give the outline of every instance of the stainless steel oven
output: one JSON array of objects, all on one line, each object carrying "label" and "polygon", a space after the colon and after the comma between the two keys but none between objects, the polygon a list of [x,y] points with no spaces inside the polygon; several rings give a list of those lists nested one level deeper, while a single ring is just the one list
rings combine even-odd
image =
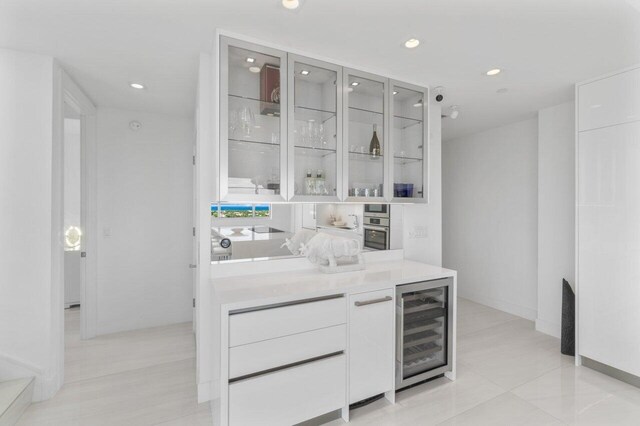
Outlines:
[{"label": "stainless steel oven", "polygon": [[385,204],[364,204],[363,220],[364,242],[364,247],[376,250],[388,250],[390,247],[390,218],[389,205]]},{"label": "stainless steel oven", "polygon": [[389,248],[390,239],[389,228],[382,227],[366,226],[363,227],[364,231],[364,247],[367,248],[377,250],[388,250]]},{"label": "stainless steel oven", "polygon": [[389,204],[364,204],[364,216],[375,217],[384,217],[389,218]]},{"label": "stainless steel oven", "polygon": [[441,374],[452,369],[452,342],[450,334],[450,328],[453,320],[452,301],[453,293],[452,289],[453,277],[397,286],[396,307],[396,389],[400,389]]}]

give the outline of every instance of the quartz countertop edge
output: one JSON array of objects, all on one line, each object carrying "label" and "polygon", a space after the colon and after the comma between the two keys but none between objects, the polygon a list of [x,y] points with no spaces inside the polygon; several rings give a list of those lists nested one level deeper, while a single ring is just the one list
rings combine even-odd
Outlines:
[{"label": "quartz countertop edge", "polygon": [[226,311],[274,304],[339,294],[354,294],[362,292],[386,289],[405,284],[456,276],[456,271],[411,260],[394,260],[367,264],[366,270],[331,274],[326,274],[314,269],[272,273],[240,275],[231,277],[212,279],[214,302]]}]

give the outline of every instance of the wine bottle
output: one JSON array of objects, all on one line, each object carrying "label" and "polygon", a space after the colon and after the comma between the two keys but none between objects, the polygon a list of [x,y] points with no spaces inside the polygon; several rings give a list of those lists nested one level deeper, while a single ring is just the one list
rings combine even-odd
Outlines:
[{"label": "wine bottle", "polygon": [[370,143],[369,152],[372,158],[378,158],[381,154],[381,146],[379,140],[377,136],[377,126],[375,123],[373,126],[373,135]]}]

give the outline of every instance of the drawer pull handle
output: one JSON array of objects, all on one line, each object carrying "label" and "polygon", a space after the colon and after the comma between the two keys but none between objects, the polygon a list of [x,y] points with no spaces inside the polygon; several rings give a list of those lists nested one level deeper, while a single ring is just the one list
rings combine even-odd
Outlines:
[{"label": "drawer pull handle", "polygon": [[246,380],[257,377],[287,369],[319,361],[338,356],[343,355],[345,351],[339,351],[331,353],[299,361],[284,365],[253,373],[248,374],[241,376],[229,379],[228,383],[230,384]]},{"label": "drawer pull handle", "polygon": [[387,296],[378,299],[374,299],[366,301],[358,301],[354,302],[355,306],[362,306],[390,301],[392,300],[392,296]]},{"label": "drawer pull handle", "polygon": [[228,315],[233,315],[265,310],[278,308],[309,303],[318,302],[340,298],[344,297],[344,294],[337,294],[333,295],[312,298],[280,303],[247,308],[238,309],[230,311]]}]

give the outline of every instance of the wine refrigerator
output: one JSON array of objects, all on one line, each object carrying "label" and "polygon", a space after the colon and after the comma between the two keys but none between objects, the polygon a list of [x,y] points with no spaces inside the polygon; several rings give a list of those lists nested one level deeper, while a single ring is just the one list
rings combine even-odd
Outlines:
[{"label": "wine refrigerator", "polygon": [[396,303],[396,389],[400,389],[442,374],[452,369],[452,346],[450,328],[453,323],[453,300],[453,277],[397,286]]}]

